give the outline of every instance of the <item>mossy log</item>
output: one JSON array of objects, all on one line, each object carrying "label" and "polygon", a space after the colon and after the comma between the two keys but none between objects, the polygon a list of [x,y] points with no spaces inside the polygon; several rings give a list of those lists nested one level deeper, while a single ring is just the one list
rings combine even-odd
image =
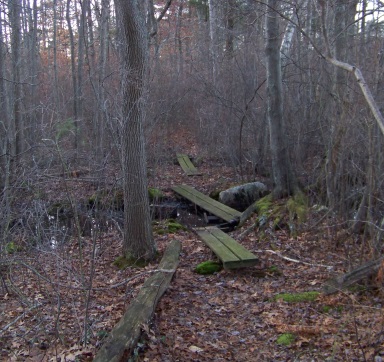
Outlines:
[{"label": "mossy log", "polygon": [[347,273],[340,275],[335,278],[326,281],[323,287],[324,294],[331,294],[344,289],[358,282],[368,278],[372,276],[377,273],[381,266],[384,261],[384,257],[374,260],[369,261]]},{"label": "mossy log", "polygon": [[150,321],[154,313],[157,303],[168,287],[175,272],[179,261],[179,256],[181,249],[181,242],[173,240],[167,248],[159,265],[158,271],[146,280],[137,296],[132,302],[121,319],[112,331],[109,337],[96,356],[94,362],[116,361],[127,360],[134,350],[140,337],[143,326],[147,325]]}]

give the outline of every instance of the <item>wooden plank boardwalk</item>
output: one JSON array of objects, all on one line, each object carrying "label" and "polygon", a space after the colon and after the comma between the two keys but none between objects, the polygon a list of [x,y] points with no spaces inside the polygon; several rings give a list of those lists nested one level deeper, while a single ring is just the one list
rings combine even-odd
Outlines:
[{"label": "wooden plank boardwalk", "polygon": [[174,191],[185,198],[214,215],[230,223],[237,224],[239,221],[242,213],[223,204],[203,194],[192,187],[187,185],[179,185],[171,187]]},{"label": "wooden plank boardwalk", "polygon": [[258,258],[228,235],[216,227],[206,227],[204,228],[195,228],[194,230],[204,242],[217,256],[222,262],[225,269],[233,269],[253,266],[259,264]]},{"label": "wooden plank boardwalk", "polygon": [[180,165],[184,171],[188,176],[196,176],[201,175],[201,174],[192,163],[188,155],[184,154],[177,154],[177,159]]}]

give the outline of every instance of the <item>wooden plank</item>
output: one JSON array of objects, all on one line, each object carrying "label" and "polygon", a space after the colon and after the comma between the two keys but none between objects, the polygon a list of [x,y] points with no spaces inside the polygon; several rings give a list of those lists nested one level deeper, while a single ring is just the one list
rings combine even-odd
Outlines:
[{"label": "wooden plank", "polygon": [[253,266],[258,264],[258,258],[232,238],[216,227],[208,227],[204,228],[196,228],[195,231],[219,258],[223,263],[224,269],[230,269]]},{"label": "wooden plank", "polygon": [[181,242],[173,240],[165,251],[157,271],[150,277],[146,280],[137,296],[131,303],[126,312],[112,331],[110,335],[95,357],[94,362],[103,362],[107,361],[112,362],[127,361],[134,351],[141,334],[143,327],[149,324],[155,311],[156,306],[159,300],[166,290],[179,263],[179,256],[181,249]]},{"label": "wooden plank", "polygon": [[177,158],[180,165],[184,171],[188,176],[194,176],[201,175],[201,174],[192,163],[187,154],[177,154]]},{"label": "wooden plank", "polygon": [[218,241],[218,239],[207,230],[204,228],[200,229],[194,229],[196,232],[205,243],[219,258],[223,262],[223,266],[229,263],[238,262],[241,260],[229,250],[225,245]]},{"label": "wooden plank", "polygon": [[177,193],[204,209],[215,215],[228,222],[237,222],[240,218],[241,214],[242,213],[225,205],[201,193],[192,187],[185,185],[172,186],[172,189]]}]

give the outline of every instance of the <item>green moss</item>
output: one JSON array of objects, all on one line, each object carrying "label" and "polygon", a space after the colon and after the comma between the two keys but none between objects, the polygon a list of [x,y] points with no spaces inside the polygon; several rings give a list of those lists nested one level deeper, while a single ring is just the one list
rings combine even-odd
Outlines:
[{"label": "green moss", "polygon": [[19,251],[21,251],[21,247],[20,247],[13,242],[10,242],[5,245],[5,250],[7,254],[13,254]]},{"label": "green moss", "polygon": [[221,191],[219,190],[214,190],[210,192],[209,197],[217,201],[219,200],[219,195]]},{"label": "green moss", "polygon": [[310,291],[312,292],[305,292],[293,294],[289,293],[284,293],[278,294],[275,298],[276,301],[280,299],[281,299],[286,302],[290,303],[303,302],[313,301],[318,297],[320,293],[315,291]]},{"label": "green moss", "polygon": [[222,269],[222,265],[220,263],[213,261],[205,261],[196,266],[195,271],[196,273],[205,275],[209,274],[213,274],[220,271]]},{"label": "green moss", "polygon": [[148,265],[148,262],[143,259],[139,259],[131,257],[127,257],[123,255],[118,257],[117,257],[113,263],[112,264],[118,268],[118,269],[123,270],[127,268],[128,267],[133,267],[142,268]]},{"label": "green moss", "polygon": [[294,334],[289,333],[286,333],[282,334],[277,338],[276,343],[280,345],[289,346],[294,342],[296,338]]},{"label": "green moss", "polygon": [[307,198],[304,193],[300,192],[297,192],[293,197],[289,198],[286,205],[289,213],[289,217],[291,222],[296,219],[300,223],[305,222],[307,217],[308,211],[308,202]]},{"label": "green moss", "polygon": [[150,187],[149,189],[148,187],[148,196],[150,201],[158,200],[164,198],[164,194],[163,193],[160,189],[156,188],[154,188]]},{"label": "green moss", "polygon": [[166,224],[167,228],[170,234],[171,233],[175,233],[180,230],[187,230],[184,226],[179,223],[175,222],[177,221],[172,221],[170,218]]},{"label": "green moss", "polygon": [[187,230],[187,228],[182,225],[174,220],[175,219],[170,219],[160,222],[153,222],[153,232],[159,235],[163,235],[166,233],[170,233],[172,234],[177,232],[181,230]]},{"label": "green moss", "polygon": [[329,313],[331,310],[332,309],[331,306],[326,305],[322,307],[322,312],[325,313]]},{"label": "green moss", "polygon": [[270,214],[272,206],[272,200],[273,202],[272,195],[273,194],[270,194],[266,196],[257,201],[255,205],[256,205],[256,211],[259,215]]},{"label": "green moss", "polygon": [[269,267],[267,271],[269,272],[267,273],[278,275],[283,275],[282,271],[277,267],[277,266],[273,265]]}]

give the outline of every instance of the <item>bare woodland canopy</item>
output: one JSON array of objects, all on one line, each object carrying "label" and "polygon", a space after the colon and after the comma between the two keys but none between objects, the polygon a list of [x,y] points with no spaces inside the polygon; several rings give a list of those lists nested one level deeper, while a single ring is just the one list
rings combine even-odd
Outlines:
[{"label": "bare woodland canopy", "polygon": [[[272,176],[273,146],[267,114],[267,95],[266,18],[274,14],[277,24],[276,40],[281,48],[281,102],[284,131],[281,149],[301,184],[315,203],[326,204],[346,219],[353,218],[376,225],[380,224],[384,211],[384,158],[383,136],[354,75],[328,61],[331,58],[359,68],[379,110],[383,108],[384,54],[384,29],[382,20],[383,2],[348,0],[309,1],[201,0],[185,0],[163,1],[147,0],[138,2],[147,36],[148,70],[145,75],[148,86],[141,96],[146,101],[143,122],[148,158],[161,162],[175,152],[167,137],[181,127],[187,127],[195,136],[195,141],[208,156],[218,158],[235,167],[241,176],[250,172]],[[0,1],[0,152],[1,220],[8,220],[15,191],[22,185],[33,183],[37,176],[58,165],[64,164],[68,172],[81,165],[88,166],[101,181],[105,177],[104,166],[109,162],[119,162],[122,139],[120,77],[118,56],[120,31],[113,2],[106,0],[54,0],[48,1],[26,0]]]}]

